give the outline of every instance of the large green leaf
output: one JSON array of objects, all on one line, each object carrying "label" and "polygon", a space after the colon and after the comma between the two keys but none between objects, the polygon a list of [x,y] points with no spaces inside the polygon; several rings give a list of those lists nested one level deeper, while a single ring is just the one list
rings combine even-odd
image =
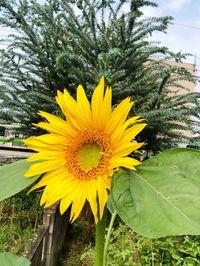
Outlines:
[{"label": "large green leaf", "polygon": [[32,263],[29,260],[23,257],[20,257],[12,253],[8,252],[2,252],[4,253],[0,253],[0,265],[3,266],[28,266]]},{"label": "large green leaf", "polygon": [[1,201],[14,195],[21,191],[33,183],[40,176],[36,176],[32,178],[28,178],[24,177],[25,172],[27,171],[30,166],[30,163],[29,163],[24,160],[19,160],[17,162],[3,166],[0,167],[0,201]]},{"label": "large green leaf", "polygon": [[171,235],[183,235],[187,234],[196,235],[200,235],[200,151],[183,148],[178,148],[166,151],[146,161],[139,166],[137,171],[130,171],[120,170],[114,175],[111,188],[111,199],[120,217],[132,228],[138,233],[144,236],[153,238]]},{"label": "large green leaf", "polygon": [[110,196],[109,195],[106,206],[112,215],[114,213],[115,209],[115,208],[111,199],[110,200]]}]

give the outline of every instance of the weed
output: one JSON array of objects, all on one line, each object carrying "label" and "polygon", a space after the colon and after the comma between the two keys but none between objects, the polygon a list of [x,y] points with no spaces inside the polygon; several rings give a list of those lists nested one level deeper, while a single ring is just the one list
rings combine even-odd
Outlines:
[{"label": "weed", "polygon": [[[199,247],[200,240],[200,236],[192,236],[170,237],[163,238],[157,239],[148,239],[140,236],[136,234],[130,229],[126,226],[121,224],[118,228],[113,230],[108,252],[108,266],[117,266],[121,265],[126,266],[162,266],[160,265],[171,266],[176,265],[191,266],[200,265],[200,245]],[[84,251],[81,257],[82,265],[86,265],[88,266],[93,265],[94,259],[94,249],[90,244]]]}]

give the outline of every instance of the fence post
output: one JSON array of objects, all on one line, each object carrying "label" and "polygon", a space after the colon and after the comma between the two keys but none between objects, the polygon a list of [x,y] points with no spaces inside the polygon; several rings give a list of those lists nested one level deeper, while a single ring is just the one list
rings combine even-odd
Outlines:
[{"label": "fence post", "polygon": [[45,209],[44,218],[44,225],[49,227],[48,231],[48,235],[47,239],[45,239],[47,249],[46,250],[46,265],[44,266],[54,266],[55,262],[54,255],[52,242],[53,240],[53,235],[55,223],[55,218],[56,210],[58,206],[58,204],[55,204],[50,207]]},{"label": "fence post", "polygon": [[31,262],[31,266],[57,266],[56,261],[59,254],[62,248],[69,222],[69,210],[62,215],[61,215],[58,207],[59,203],[57,203],[46,209],[44,211],[43,225],[39,228],[38,232],[38,236],[36,240],[32,241],[29,253],[27,257]]}]

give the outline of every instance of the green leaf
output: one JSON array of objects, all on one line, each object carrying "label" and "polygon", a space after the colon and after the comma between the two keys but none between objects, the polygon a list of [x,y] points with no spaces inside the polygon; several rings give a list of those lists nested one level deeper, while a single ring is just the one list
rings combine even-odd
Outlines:
[{"label": "green leaf", "polygon": [[30,166],[30,163],[29,163],[24,160],[19,160],[19,161],[3,166],[0,167],[0,201],[1,201],[14,195],[21,191],[36,181],[39,176],[36,176],[32,178],[28,178],[24,177],[25,172],[27,171]]},{"label": "green leaf", "polygon": [[115,208],[111,199],[110,200],[110,196],[109,195],[107,202],[107,204],[106,205],[111,214],[113,214],[115,212]]},{"label": "green leaf", "polygon": [[0,265],[5,266],[28,266],[32,263],[29,260],[23,257],[20,257],[12,253],[8,252],[3,252],[5,253],[0,253]]},{"label": "green leaf", "polygon": [[144,162],[139,166],[137,171],[130,171],[120,170],[114,175],[111,188],[111,199],[118,214],[124,222],[125,222],[138,233],[144,236],[155,238],[170,235],[200,235],[200,151],[191,149],[181,148],[176,148],[164,152]]}]

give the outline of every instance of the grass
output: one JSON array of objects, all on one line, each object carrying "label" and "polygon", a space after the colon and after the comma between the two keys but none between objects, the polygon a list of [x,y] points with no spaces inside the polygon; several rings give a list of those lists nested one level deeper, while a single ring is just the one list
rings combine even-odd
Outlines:
[{"label": "grass", "polygon": [[23,229],[22,230],[20,226],[15,224],[11,226],[5,224],[1,226],[0,231],[0,252],[5,252],[3,251],[11,252],[15,254],[21,254],[19,255],[25,254],[28,248],[28,244],[29,240],[33,237],[34,233],[34,232],[33,228],[29,227]]},{"label": "grass", "polygon": [[[177,236],[154,239],[148,239],[137,234],[132,230],[117,219],[112,233],[108,253],[108,259],[107,266],[163,266],[196,266],[200,265],[200,236]],[[58,265],[67,266],[94,266],[94,240],[95,228],[93,223],[89,222],[82,217],[73,223],[70,230],[66,247],[62,257],[62,262]]]},{"label": "grass", "polygon": [[[171,266],[175,265],[190,266],[196,266],[200,265],[200,236],[193,236],[169,237],[157,239],[149,239],[138,235],[132,230],[125,225],[121,223],[118,227],[116,227],[112,234],[111,242],[109,246],[107,266],[117,266],[121,265],[126,266]],[[80,257],[81,265],[92,266],[94,262],[94,247],[90,244],[84,251]]]},{"label": "grass", "polygon": [[[42,221],[43,211],[39,204],[39,193],[33,193],[27,196],[27,192],[29,188],[10,198],[0,202],[0,252],[12,252],[18,255],[23,255],[28,251],[29,240],[33,238],[36,232],[38,225],[40,225]],[[15,160],[9,159],[0,160],[0,164],[10,163]]]},{"label": "grass", "polygon": [[[22,255],[27,252],[29,241],[34,235],[38,226],[42,220],[42,210],[39,206],[37,197],[29,199],[26,194],[27,191],[23,191],[14,197],[3,201],[0,204],[0,252],[6,251],[16,253],[14,254]],[[27,197],[27,201],[23,200]]]},{"label": "grass", "polygon": [[80,261],[81,254],[85,252],[83,251],[92,243],[94,246],[95,238],[95,226],[93,222],[91,222],[90,217],[91,219],[90,214],[85,218],[86,217],[81,217],[74,222],[70,227],[68,231],[67,239],[66,243],[60,264],[60,265],[65,266],[87,266],[87,264],[83,264],[81,260]]}]

